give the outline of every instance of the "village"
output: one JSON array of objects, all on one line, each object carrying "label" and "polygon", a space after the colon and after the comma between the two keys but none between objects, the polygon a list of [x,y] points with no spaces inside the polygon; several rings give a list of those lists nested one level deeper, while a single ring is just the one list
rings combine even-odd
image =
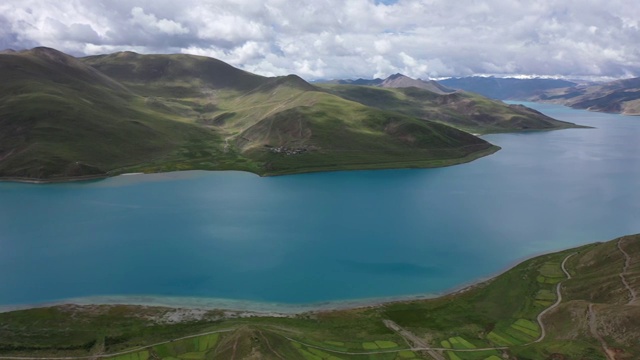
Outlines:
[{"label": "village", "polygon": [[304,153],[308,151],[307,147],[301,148],[290,148],[285,146],[281,146],[275,147],[269,145],[265,145],[265,147],[268,147],[270,152],[279,154],[290,155],[296,155]]}]

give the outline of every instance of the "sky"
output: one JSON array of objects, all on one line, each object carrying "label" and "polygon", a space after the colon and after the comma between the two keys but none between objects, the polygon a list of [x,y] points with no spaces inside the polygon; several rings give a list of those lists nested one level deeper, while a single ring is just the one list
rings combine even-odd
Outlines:
[{"label": "sky", "polygon": [[1,0],[0,5],[0,49],[22,50],[38,46],[48,46],[76,56],[101,54],[127,50],[142,53],[183,53],[215,57],[245,70],[268,76],[297,74],[308,80],[355,78],[383,78],[396,73],[424,79],[454,76],[487,75],[511,76],[524,75],[576,78],[624,78],[640,76],[640,2],[632,0],[297,0],[22,0]]}]

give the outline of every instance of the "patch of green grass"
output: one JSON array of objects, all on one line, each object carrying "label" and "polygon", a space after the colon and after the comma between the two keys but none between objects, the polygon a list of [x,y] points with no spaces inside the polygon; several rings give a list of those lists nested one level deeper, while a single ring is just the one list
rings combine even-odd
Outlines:
[{"label": "patch of green grass", "polygon": [[127,354],[120,355],[115,357],[111,357],[107,359],[114,360],[145,360],[149,359],[149,352],[145,350],[145,351],[136,352]]},{"label": "patch of green grass", "polygon": [[539,332],[532,330],[513,324],[514,325],[511,325],[512,328],[523,333],[524,333],[532,338],[535,338],[539,336]]},{"label": "patch of green grass", "polygon": [[378,345],[374,342],[363,342],[362,344],[362,348],[364,348],[366,350],[375,350],[379,349]]},{"label": "patch of green grass", "polygon": [[450,360],[462,360],[455,352],[449,351],[447,351],[445,352],[449,359]]},{"label": "patch of green grass", "polygon": [[315,355],[320,357],[324,359],[331,357],[332,355],[318,349],[312,348],[308,348],[308,351],[314,354]]},{"label": "patch of green grass", "polygon": [[297,350],[303,355],[304,359],[309,360],[323,360],[322,357],[320,357],[302,348]]},{"label": "patch of green grass", "polygon": [[179,355],[179,358],[183,360],[204,360],[206,355],[205,352],[188,352],[190,353],[186,353]]},{"label": "patch of green grass", "polygon": [[487,335],[487,340],[488,340],[495,344],[499,346],[509,346],[517,344],[519,342],[514,342],[506,338],[505,336],[501,335],[494,331],[493,331],[488,334]]},{"label": "patch of green grass", "polygon": [[398,354],[400,358],[407,359],[411,359],[416,357],[416,355],[414,352],[410,351],[400,351]]},{"label": "patch of green grass", "polygon": [[533,336],[517,329],[512,326],[511,326],[505,330],[503,334],[510,337],[514,339],[518,342],[522,344],[527,343],[529,343],[535,339],[535,336]]},{"label": "patch of green grass", "polygon": [[540,330],[539,325],[536,323],[532,321],[525,319],[520,319],[516,320],[515,325],[535,331],[539,332]]},{"label": "patch of green grass", "polygon": [[194,360],[203,359],[205,356],[207,351],[215,348],[219,339],[220,335],[216,333],[197,337],[190,339],[186,339],[156,346],[153,349],[154,353],[163,358],[169,356],[176,357],[187,360]]},{"label": "patch of green grass", "polygon": [[380,340],[376,340],[375,343],[380,349],[387,349],[394,348],[398,347],[398,344],[394,342],[390,341]]},{"label": "patch of green grass", "polygon": [[463,338],[461,337],[453,337],[448,339],[450,343],[454,349],[473,349],[477,347]]},{"label": "patch of green grass", "polygon": [[550,301],[552,302],[556,300],[556,294],[555,292],[550,290],[551,289],[540,289],[536,294],[535,298],[536,300],[545,301]]}]

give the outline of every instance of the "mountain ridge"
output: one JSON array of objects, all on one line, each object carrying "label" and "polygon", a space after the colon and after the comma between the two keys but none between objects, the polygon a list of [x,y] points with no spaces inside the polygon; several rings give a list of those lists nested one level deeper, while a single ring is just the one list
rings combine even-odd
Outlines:
[{"label": "mountain ridge", "polygon": [[435,81],[431,80],[426,81],[419,79],[414,79],[399,73],[390,76],[383,80],[378,86],[385,88],[399,88],[414,87],[430,91],[440,95],[451,93],[455,92],[455,90],[447,87]]},{"label": "mountain ridge", "polygon": [[542,93],[548,90],[578,85],[574,82],[560,79],[555,79],[535,78],[529,79],[507,78],[473,76],[465,77],[444,79],[437,82],[440,84],[454,89],[458,89],[479,94],[490,98],[502,100],[526,100],[535,95]]},{"label": "mountain ridge", "polygon": [[636,77],[592,85],[580,85],[552,90],[530,97],[531,101],[550,102],[565,105],[573,108],[612,113],[617,113],[627,115],[640,115],[640,77]]}]

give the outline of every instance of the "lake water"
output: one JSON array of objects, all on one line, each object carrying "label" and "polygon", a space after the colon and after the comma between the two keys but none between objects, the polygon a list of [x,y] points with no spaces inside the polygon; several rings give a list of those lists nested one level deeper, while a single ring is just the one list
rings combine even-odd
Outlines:
[{"label": "lake water", "polygon": [[493,275],[520,260],[536,254],[640,232],[640,118],[581,111],[554,105],[528,104],[553,117],[598,128],[546,132],[492,135],[484,137],[504,150],[468,164],[438,169],[339,172],[263,178],[244,172],[191,172],[117,177],[99,181],[44,185],[0,183],[0,305],[32,304],[63,300],[148,302],[151,298],[183,303],[214,298],[293,304],[438,293]]}]

